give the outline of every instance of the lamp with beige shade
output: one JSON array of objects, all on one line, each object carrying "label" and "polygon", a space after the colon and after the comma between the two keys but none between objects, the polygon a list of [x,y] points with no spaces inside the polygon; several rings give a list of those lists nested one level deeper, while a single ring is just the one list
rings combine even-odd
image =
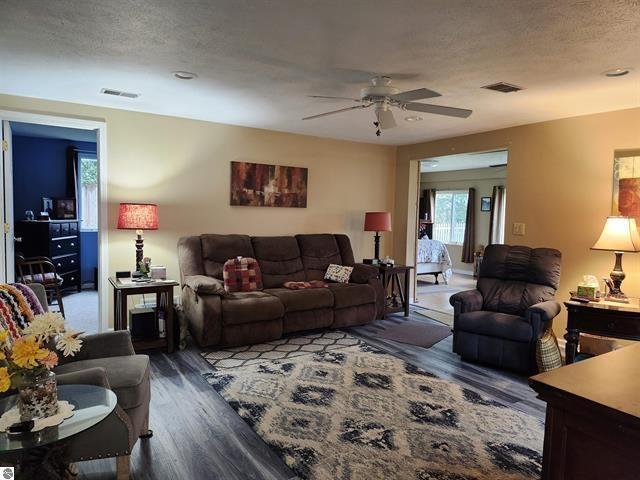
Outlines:
[{"label": "lamp with beige shade", "polygon": [[621,290],[621,285],[626,276],[622,268],[622,254],[625,252],[640,252],[640,236],[635,219],[630,217],[618,216],[610,216],[607,219],[602,232],[598,240],[591,248],[597,250],[613,251],[616,256],[616,262],[614,268],[609,274],[613,282],[613,286],[610,290],[607,300],[622,302],[628,302],[627,297]]}]

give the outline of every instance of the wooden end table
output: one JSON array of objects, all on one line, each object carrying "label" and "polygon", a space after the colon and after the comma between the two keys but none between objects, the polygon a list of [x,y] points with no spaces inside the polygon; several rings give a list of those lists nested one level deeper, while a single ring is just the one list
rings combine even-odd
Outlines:
[{"label": "wooden end table", "polygon": [[638,298],[631,298],[628,304],[604,301],[585,303],[570,301],[563,302],[569,315],[565,337],[566,341],[566,363],[570,364],[574,362],[578,347],[580,332],[609,337],[632,340],[640,340],[640,303]]},{"label": "wooden end table", "polygon": [[397,265],[389,266],[381,264],[377,266],[380,272],[382,284],[387,295],[383,318],[388,313],[403,312],[405,317],[409,317],[410,281],[410,272],[413,266]]},{"label": "wooden end table", "polygon": [[131,295],[156,294],[156,307],[160,306],[164,299],[165,310],[166,336],[162,338],[132,338],[132,342],[136,352],[141,351],[166,348],[168,353],[173,353],[174,346],[173,289],[180,284],[173,280],[157,280],[145,283],[132,282],[131,279],[117,279],[110,276],[109,281],[114,291],[114,330],[128,330],[128,307],[127,298]]}]

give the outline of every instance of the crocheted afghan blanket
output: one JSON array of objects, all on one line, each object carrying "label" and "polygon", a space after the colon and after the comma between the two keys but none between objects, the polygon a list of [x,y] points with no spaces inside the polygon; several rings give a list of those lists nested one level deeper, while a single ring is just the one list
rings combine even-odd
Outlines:
[{"label": "crocheted afghan blanket", "polygon": [[0,283],[0,328],[9,332],[9,336],[12,341],[20,337],[22,331],[33,318],[36,315],[44,313],[43,309],[34,293],[30,288],[23,284],[4,284]]}]

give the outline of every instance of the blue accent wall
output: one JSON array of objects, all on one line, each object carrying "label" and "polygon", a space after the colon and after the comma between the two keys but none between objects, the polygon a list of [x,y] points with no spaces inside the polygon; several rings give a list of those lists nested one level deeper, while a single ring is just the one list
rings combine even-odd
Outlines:
[{"label": "blue accent wall", "polygon": [[[66,168],[67,148],[71,146],[83,150],[96,152],[97,146],[95,142],[85,142],[14,135],[12,139],[13,157],[14,220],[18,221],[24,219],[25,211],[31,209],[37,217],[41,209],[41,197],[66,197]],[[98,245],[97,232],[81,232],[81,263],[82,267],[81,278],[82,283],[93,282],[94,274],[94,269],[97,265],[97,256]]]}]

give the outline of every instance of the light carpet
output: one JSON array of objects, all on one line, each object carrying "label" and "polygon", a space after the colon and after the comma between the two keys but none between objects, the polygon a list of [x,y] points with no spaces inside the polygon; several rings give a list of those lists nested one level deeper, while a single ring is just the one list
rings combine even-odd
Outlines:
[{"label": "light carpet", "polygon": [[207,381],[301,479],[328,480],[519,480],[540,478],[543,425],[538,419],[484,398],[475,392],[443,379],[363,343],[349,347],[306,354],[284,360],[273,360],[240,367],[214,370],[203,374]]}]

